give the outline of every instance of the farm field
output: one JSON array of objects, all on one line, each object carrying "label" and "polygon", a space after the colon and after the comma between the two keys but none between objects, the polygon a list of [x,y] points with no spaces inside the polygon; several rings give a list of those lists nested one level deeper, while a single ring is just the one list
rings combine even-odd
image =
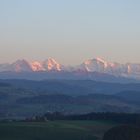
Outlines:
[{"label": "farm field", "polygon": [[14,122],[0,123],[0,139],[3,140],[47,140],[91,140],[101,140],[103,136],[106,131],[114,126],[118,125],[117,124],[108,122],[94,121],[49,121],[47,122]]}]

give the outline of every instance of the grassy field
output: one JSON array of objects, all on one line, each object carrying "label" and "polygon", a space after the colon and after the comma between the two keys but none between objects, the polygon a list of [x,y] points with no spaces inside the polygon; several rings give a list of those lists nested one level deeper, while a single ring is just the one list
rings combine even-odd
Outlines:
[{"label": "grassy field", "polygon": [[4,123],[0,123],[0,140],[100,140],[105,132],[110,128],[116,125],[117,124],[107,122],[89,121],[50,121],[43,123],[31,122],[33,123],[23,122],[18,122]]}]

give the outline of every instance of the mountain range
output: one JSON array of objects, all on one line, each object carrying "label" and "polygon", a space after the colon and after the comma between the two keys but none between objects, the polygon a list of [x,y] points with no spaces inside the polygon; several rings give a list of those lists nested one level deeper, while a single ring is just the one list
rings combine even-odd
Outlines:
[{"label": "mountain range", "polygon": [[134,63],[130,63],[122,64],[115,62],[109,62],[101,58],[95,58],[87,60],[84,62],[76,66],[65,66],[59,63],[54,59],[53,58],[49,58],[44,61],[41,62],[39,61],[30,62],[24,59],[22,60],[17,60],[16,62],[9,64],[11,63],[8,63],[0,64],[0,73],[7,72],[21,73],[26,72],[34,73],[37,72],[52,72],[61,73],[61,76],[63,75],[62,73],[73,73],[77,75],[80,74],[80,76],[84,75],[88,75],[92,73],[97,73],[104,76],[107,75],[111,76],[127,78],[140,79],[140,64]]}]

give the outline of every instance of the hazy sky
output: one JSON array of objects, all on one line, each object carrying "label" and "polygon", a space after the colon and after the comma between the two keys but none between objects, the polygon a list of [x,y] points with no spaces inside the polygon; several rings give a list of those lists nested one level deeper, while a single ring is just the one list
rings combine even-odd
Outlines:
[{"label": "hazy sky", "polygon": [[0,62],[11,62],[19,58],[25,58],[28,60],[42,60],[47,58],[52,57],[56,59],[61,63],[66,64],[78,64],[86,59],[95,57],[100,56],[106,59],[111,61],[126,62],[140,62],[140,0],[0,0]]}]

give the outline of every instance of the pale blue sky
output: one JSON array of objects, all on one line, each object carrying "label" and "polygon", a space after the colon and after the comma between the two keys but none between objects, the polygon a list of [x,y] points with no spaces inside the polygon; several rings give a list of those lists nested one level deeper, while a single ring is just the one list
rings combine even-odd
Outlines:
[{"label": "pale blue sky", "polygon": [[0,0],[0,62],[11,62],[19,58],[25,58],[29,60],[42,60],[47,58],[52,57],[56,59],[60,62],[64,64],[76,64],[80,63],[86,59],[95,57],[100,56],[106,59],[111,61],[126,62],[140,62],[140,0]]}]

